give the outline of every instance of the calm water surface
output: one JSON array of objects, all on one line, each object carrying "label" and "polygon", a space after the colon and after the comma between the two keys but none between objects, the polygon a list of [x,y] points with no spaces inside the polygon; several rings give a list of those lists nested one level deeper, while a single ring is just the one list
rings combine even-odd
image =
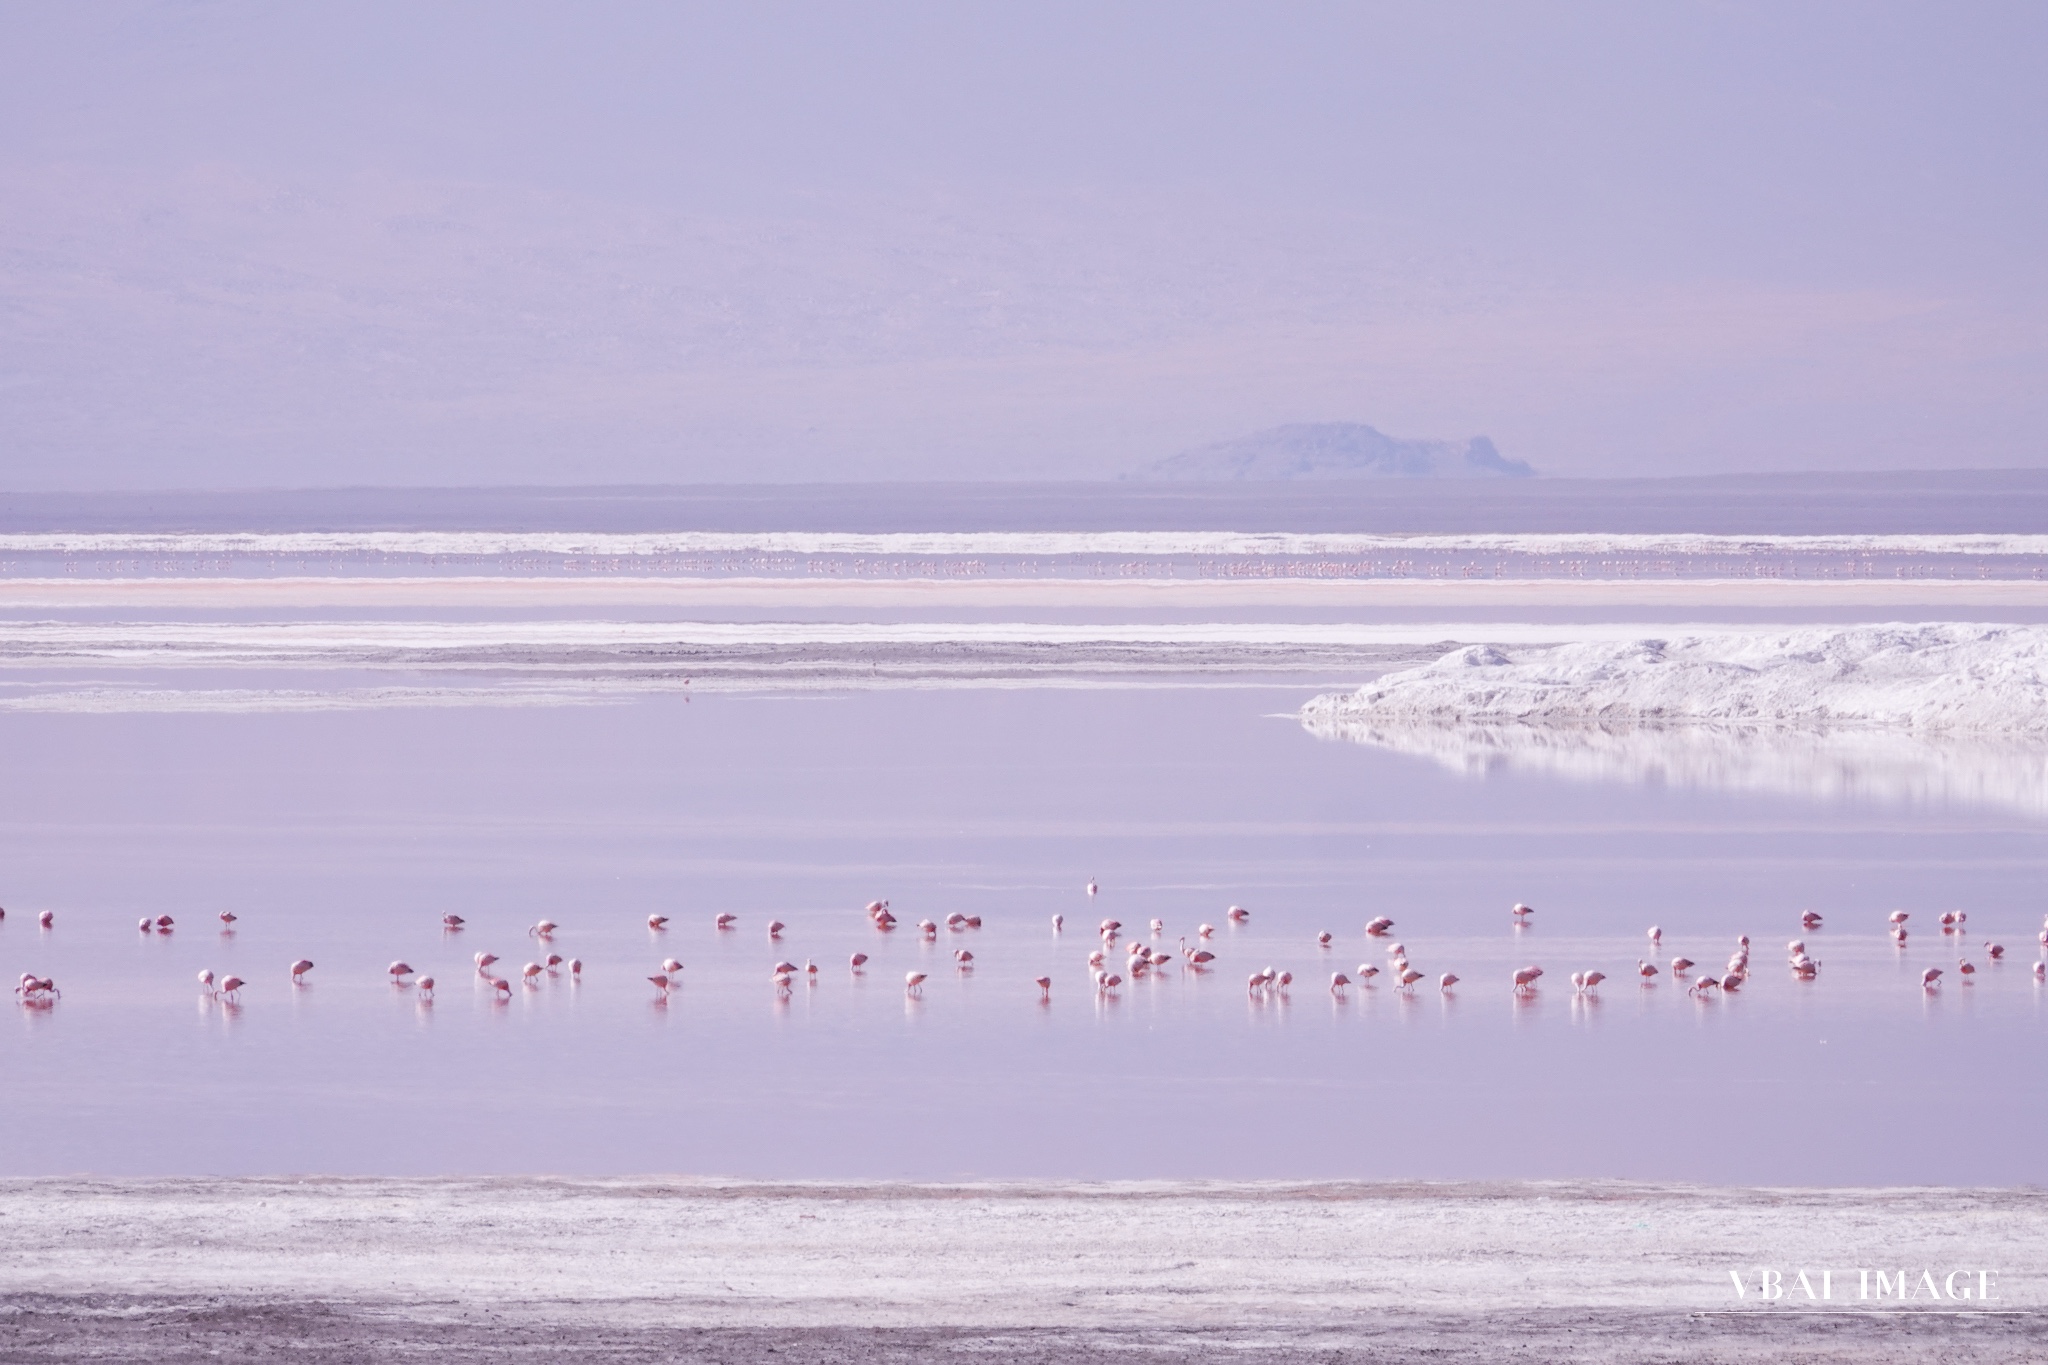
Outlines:
[{"label": "calm water surface", "polygon": [[[15,1009],[0,1054],[13,1115],[0,1173],[657,1172],[805,1177],[1634,1177],[1756,1182],[2005,1184],[2048,1176],[2048,1003],[2032,980],[2048,855],[2039,824],[1998,809],[1849,803],[1590,782],[1532,773],[1458,774],[1418,758],[1313,738],[1291,718],[1323,680],[1263,687],[916,690],[649,698],[620,705],[211,715],[1,715],[0,970],[54,975],[65,995],[52,1010]],[[1104,915],[1137,929],[1159,916],[1169,949],[1204,920],[1219,926],[1214,972],[1169,971],[1097,999],[1083,963]],[[1664,926],[1664,951],[1716,964],[1748,932],[1756,971],[1740,996],[1703,1001],[1630,979],[1650,923]],[[539,954],[525,927],[546,916],[587,970],[495,1004],[469,963],[486,949],[512,968]],[[1383,913],[1431,983],[1406,999],[1384,986],[1333,999],[1328,974],[1387,957],[1361,926]],[[1962,986],[1933,915],[1967,908],[1976,984]],[[193,979],[202,966],[249,978],[239,1009],[206,1001]],[[818,982],[778,1001],[769,968],[780,957],[819,964]],[[1287,999],[1249,1001],[1245,975],[1269,964],[1296,974]],[[431,1006],[383,977],[395,957],[441,979]],[[909,925],[958,909],[985,924],[925,945]],[[1792,936],[1825,963],[1818,982],[1795,983],[1781,965]],[[687,963],[683,988],[663,1003],[643,979],[671,954]],[[1575,1002],[1565,976],[1594,965],[1612,975],[1597,1001]],[[1533,999],[1511,999],[1507,975],[1526,961],[1548,971]],[[882,936],[860,910],[887,897],[906,927]],[[1881,933],[1893,907],[1919,930],[1901,953]],[[1926,965],[1950,968],[1948,987],[1926,996],[1916,981]],[[168,913],[175,933],[139,935],[137,917]],[[319,963],[303,990],[285,980],[300,955]],[[1515,900],[1538,906],[1533,928],[1510,928]],[[905,971],[930,972],[921,1001],[904,997]],[[1230,903],[1253,910],[1248,926],[1224,928]],[[1822,932],[1797,930],[1805,908],[1827,915]]]}]

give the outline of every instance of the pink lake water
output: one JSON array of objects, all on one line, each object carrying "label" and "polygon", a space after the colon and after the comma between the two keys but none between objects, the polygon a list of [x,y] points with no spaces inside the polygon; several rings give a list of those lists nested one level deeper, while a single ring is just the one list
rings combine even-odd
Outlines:
[{"label": "pink lake water", "polygon": [[[13,1113],[0,1173],[655,1172],[792,1177],[1637,1177],[1711,1182],[2012,1184],[2040,1180],[2048,1118],[2048,1002],[2032,979],[2048,855],[2041,821],[1991,802],[1830,798],[1593,780],[1504,768],[1460,773],[1424,758],[1311,737],[1291,714],[1311,696],[1356,677],[1162,679],[1149,686],[941,687],[644,696],[609,705],[397,707],[306,713],[0,713],[0,971],[54,976],[64,996],[52,1009],[14,1009],[0,1056]],[[1158,916],[1170,951],[1202,921],[1217,925],[1214,971],[1172,969],[1098,997],[1084,961],[1104,916],[1137,931]],[[1744,932],[1755,941],[1751,983],[1727,1000],[1630,979],[1655,922],[1663,951],[1718,964]],[[478,950],[516,966],[539,955],[525,929],[545,916],[586,970],[495,1001],[470,966]],[[1381,913],[1429,981],[1407,998],[1384,985],[1333,998],[1328,974],[1387,958],[1362,925]],[[248,978],[239,1008],[206,1000],[193,977],[203,967]],[[819,964],[817,982],[778,999],[769,969],[780,958]],[[440,979],[432,1005],[384,978],[395,957]],[[1271,964],[1297,978],[1284,998],[1249,999],[1245,975]],[[958,910],[984,926],[922,943],[911,924]],[[1794,936],[1824,963],[1818,981],[1794,982],[1782,962]],[[682,988],[662,1002],[644,979],[669,955],[685,962]],[[1596,1000],[1575,1000],[1565,977],[1590,966],[1610,973]],[[1547,970],[1533,998],[1513,998],[1508,975],[1525,962]],[[1882,933],[1890,909],[1910,910],[1915,934],[1901,952]],[[904,927],[884,936],[861,910],[887,897]],[[1960,947],[1931,922],[1953,907],[1970,915]],[[138,917],[175,917],[170,935],[137,933]],[[297,990],[285,970],[299,956],[319,964]],[[1950,969],[1940,992],[1919,989],[1926,965]],[[1531,928],[1511,927],[1514,901],[1538,907]],[[909,970],[930,973],[919,1000],[903,992]]]}]

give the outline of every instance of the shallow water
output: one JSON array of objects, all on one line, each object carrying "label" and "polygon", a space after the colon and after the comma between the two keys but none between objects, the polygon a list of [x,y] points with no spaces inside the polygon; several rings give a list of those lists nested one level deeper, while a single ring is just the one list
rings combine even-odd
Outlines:
[{"label": "shallow water", "polygon": [[[2047,1004],[2031,978],[2047,849],[2038,820],[1965,801],[1844,799],[1595,781],[1515,768],[1463,774],[1416,756],[1313,738],[1291,714],[1308,696],[1357,679],[1307,676],[1239,687],[1015,688],[652,696],[608,706],[232,714],[0,715],[11,780],[0,793],[0,970],[55,976],[65,995],[51,1010],[17,1009],[4,1062],[17,1115],[0,1173],[679,1172],[769,1176],[1634,1177],[1758,1183],[2014,1183],[2040,1179]],[[1218,926],[1213,972],[1168,971],[1098,999],[1083,963],[1104,915],[1135,929],[1160,916],[1169,950],[1204,920]],[[1743,931],[1755,939],[1755,975],[1737,997],[1703,1000],[1629,980],[1649,923],[1664,927],[1663,952],[1719,963]],[[484,949],[515,967],[540,953],[524,928],[544,916],[561,923],[554,950],[586,962],[581,986],[559,978],[495,1004],[469,964]],[[1387,957],[1361,926],[1384,912],[1429,982],[1405,999],[1383,985],[1334,1000],[1328,974]],[[1933,914],[1967,908],[1976,982],[1961,985]],[[201,966],[248,977],[238,1009],[205,1001],[193,979]],[[818,981],[778,1001],[768,969],[780,957],[819,964]],[[1285,999],[1248,1000],[1245,974],[1270,964],[1298,978]],[[396,957],[440,979],[432,1005],[383,979]],[[911,925],[958,909],[985,925],[923,944]],[[1818,982],[1795,983],[1781,965],[1795,935],[1825,964]],[[663,1003],[644,979],[669,954],[687,963],[683,988]],[[1587,966],[1611,973],[1597,1002],[1575,1002],[1565,976]],[[1533,999],[1515,1001],[1507,976],[1525,961],[1548,971]],[[904,927],[879,935],[859,907],[888,897]],[[1881,934],[1893,907],[1915,915],[1904,953]],[[137,917],[167,913],[173,934],[138,934]],[[301,990],[284,973],[299,955],[319,963]],[[1952,969],[1935,995],[1916,984],[1925,965]],[[1533,928],[1510,927],[1514,900],[1538,906]],[[1975,947],[1987,937],[2009,945],[1995,967]],[[911,969],[930,972],[920,1000],[902,989]],[[1799,934],[1805,908],[1827,915],[1820,933]]]}]

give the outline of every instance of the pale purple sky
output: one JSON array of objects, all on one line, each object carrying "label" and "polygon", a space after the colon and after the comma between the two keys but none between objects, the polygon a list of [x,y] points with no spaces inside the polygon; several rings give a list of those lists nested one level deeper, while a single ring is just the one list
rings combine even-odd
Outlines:
[{"label": "pale purple sky", "polygon": [[2048,8],[2037,4],[727,4],[196,3],[13,4],[0,21],[0,488],[1111,476],[1188,446],[1284,422],[1359,419],[1404,436],[1489,436],[1551,474],[2046,465]]}]

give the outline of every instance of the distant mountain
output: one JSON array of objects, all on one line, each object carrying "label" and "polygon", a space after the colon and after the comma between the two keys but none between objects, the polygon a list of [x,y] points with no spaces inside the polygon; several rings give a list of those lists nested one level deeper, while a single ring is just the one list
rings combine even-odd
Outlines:
[{"label": "distant mountain", "polygon": [[1195,448],[1157,462],[1134,476],[1141,479],[1266,481],[1324,479],[1420,478],[1453,479],[1531,477],[1535,472],[1526,462],[1503,458],[1487,436],[1463,441],[1394,438],[1360,422],[1286,424],[1233,440]]}]

